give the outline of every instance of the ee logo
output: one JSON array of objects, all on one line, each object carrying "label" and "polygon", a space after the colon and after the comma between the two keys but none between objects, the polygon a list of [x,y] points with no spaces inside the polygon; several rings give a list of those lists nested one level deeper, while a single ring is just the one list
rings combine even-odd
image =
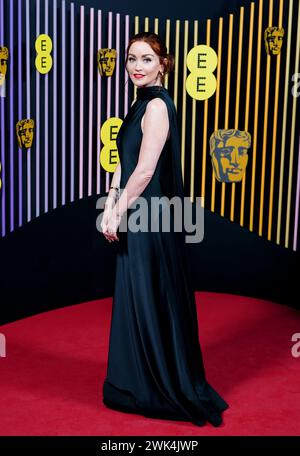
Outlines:
[{"label": "ee logo", "polygon": [[102,126],[100,134],[100,139],[104,145],[101,150],[100,157],[100,164],[106,171],[110,172],[114,172],[119,162],[119,157],[116,142],[117,135],[120,128],[123,122],[123,120],[117,117],[113,117],[106,120]]},{"label": "ee logo", "polygon": [[51,54],[52,48],[52,41],[49,36],[45,34],[40,34],[37,38],[35,42],[35,47],[37,54],[35,61],[36,68],[40,73],[45,74],[49,72],[52,67],[52,58]]},{"label": "ee logo", "polygon": [[186,80],[186,90],[191,97],[197,100],[205,100],[211,97],[215,93],[217,85],[216,77],[213,73],[217,66],[218,58],[216,53],[213,48],[205,45],[198,45],[190,50],[187,56],[187,66],[190,72]]}]

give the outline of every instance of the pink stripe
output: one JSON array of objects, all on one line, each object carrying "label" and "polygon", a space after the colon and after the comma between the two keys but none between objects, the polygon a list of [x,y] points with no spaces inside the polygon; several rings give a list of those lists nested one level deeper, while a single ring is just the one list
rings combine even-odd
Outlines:
[{"label": "pink stripe", "polygon": [[80,133],[79,146],[80,150],[79,151],[80,154],[79,159],[79,199],[83,197],[83,138],[84,130],[83,132],[84,122],[83,116],[84,114],[83,110],[84,108],[84,6],[81,5],[80,8],[80,116],[79,135]]},{"label": "pink stripe", "polygon": [[120,79],[120,67],[119,69],[120,63],[120,13],[116,14],[116,41],[117,61],[116,68],[115,89],[115,116],[119,118],[119,99]]},{"label": "pink stripe", "polygon": [[[124,64],[124,75],[125,73],[124,79],[125,83],[124,98],[124,114],[126,115],[128,111],[128,75]],[[124,61],[125,59],[125,54],[127,46],[129,42],[129,15],[126,15],[125,18],[125,38]]]},{"label": "pink stripe", "polygon": [[[101,182],[100,154],[101,143],[100,142],[101,119],[101,77],[98,67],[97,69],[97,124],[98,128],[97,137],[97,152],[96,156],[97,164],[96,162],[97,176],[97,194],[100,194]],[[97,52],[102,46],[101,34],[102,32],[102,14],[101,10],[98,10],[98,41]]]},{"label": "pink stripe", "polygon": [[[108,120],[111,116],[111,79],[109,76],[107,83],[107,118]],[[108,48],[112,48],[112,12],[108,12]],[[110,182],[110,173],[106,171],[106,192],[110,191],[109,190]]]},{"label": "pink stripe", "polygon": [[93,117],[92,119],[93,111],[93,65],[94,51],[93,47],[94,37],[94,10],[92,7],[90,10],[90,56],[89,79],[89,145],[88,150],[89,148],[88,169],[88,196],[91,196],[92,192],[92,135]]}]

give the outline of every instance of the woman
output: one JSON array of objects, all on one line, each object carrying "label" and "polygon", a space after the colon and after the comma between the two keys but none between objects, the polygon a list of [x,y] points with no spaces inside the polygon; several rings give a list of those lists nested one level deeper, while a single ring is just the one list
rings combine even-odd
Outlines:
[{"label": "woman", "polygon": [[[125,231],[118,229],[122,218],[126,211],[128,222],[134,210],[131,206],[139,197],[143,197],[150,205],[152,197],[184,198],[180,159],[179,139],[175,106],[168,92],[163,86],[164,74],[174,68],[174,60],[159,36],[153,33],[144,32],[136,35],[129,42],[126,54],[126,69],[137,90],[137,97],[125,118],[118,134],[117,141],[120,162],[114,174],[101,225],[104,235],[109,242],[118,241],[116,275],[110,335],[107,375],[103,385],[103,401],[106,406],[118,410],[141,414],[148,417],[189,421],[201,427],[208,421],[216,427],[222,423],[221,412],[229,406],[206,380],[198,334],[197,317],[194,293],[188,279],[184,249],[183,235],[174,230],[129,230]],[[160,222],[166,207],[157,211],[154,215]],[[174,215],[171,211],[171,219],[174,223]],[[124,189],[120,197],[119,188]]]}]

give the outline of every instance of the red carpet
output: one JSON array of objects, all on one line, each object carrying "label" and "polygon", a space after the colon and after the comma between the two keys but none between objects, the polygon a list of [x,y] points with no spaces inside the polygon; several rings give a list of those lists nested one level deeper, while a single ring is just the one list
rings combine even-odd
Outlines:
[{"label": "red carpet", "polygon": [[175,436],[212,435],[300,435],[300,358],[292,357],[291,348],[296,343],[291,341],[292,335],[300,332],[300,312],[284,306],[261,300],[237,296],[202,292],[196,293],[200,338],[208,380],[229,404],[230,408],[223,413],[224,424],[217,429],[208,423],[205,427],[197,427],[191,423],[151,419],[138,415],[128,414],[107,409],[102,402],[102,383],[105,376],[112,300],[108,299],[76,305],[44,313],[1,326],[0,331],[6,338],[6,357],[0,358],[0,435],[145,435],[171,435]]}]

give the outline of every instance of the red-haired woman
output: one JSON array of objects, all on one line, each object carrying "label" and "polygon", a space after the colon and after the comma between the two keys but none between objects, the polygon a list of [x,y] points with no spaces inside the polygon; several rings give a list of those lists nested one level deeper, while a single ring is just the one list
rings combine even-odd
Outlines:
[{"label": "red-haired woman", "polygon": [[[207,421],[218,427],[222,422],[221,412],[229,406],[207,381],[199,342],[196,307],[194,295],[187,272],[183,235],[173,230],[130,229],[129,218],[134,215],[133,203],[140,197],[148,204],[145,213],[160,223],[166,212],[174,223],[174,215],[166,202],[176,196],[183,204],[184,196],[181,168],[179,138],[175,105],[163,83],[165,74],[174,68],[174,57],[168,53],[164,43],[157,34],[145,32],[135,35],[129,42],[126,53],[126,69],[131,80],[137,88],[137,97],[131,106],[118,133],[117,143],[120,160],[113,177],[101,225],[104,235],[109,242],[118,241],[117,264],[110,336],[107,374],[103,386],[103,402],[107,407],[123,411],[141,414],[148,417],[189,421],[202,427]],[[154,198],[163,198],[165,202],[160,208],[153,211],[152,202]],[[120,224],[125,213],[129,224],[127,231],[120,230]]]}]

